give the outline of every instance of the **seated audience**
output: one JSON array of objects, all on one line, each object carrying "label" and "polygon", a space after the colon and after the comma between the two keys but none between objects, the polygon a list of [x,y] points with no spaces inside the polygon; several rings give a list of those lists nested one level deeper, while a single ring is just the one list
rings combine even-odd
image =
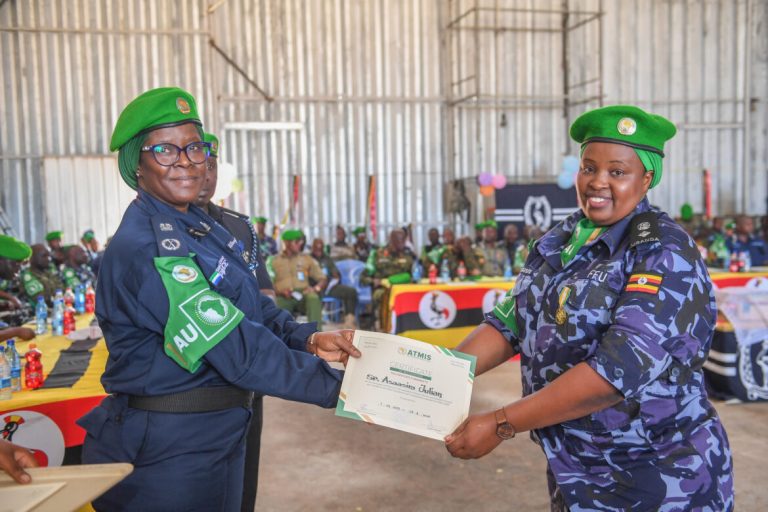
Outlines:
[{"label": "seated audience", "polygon": [[[340,283],[341,276],[332,258],[324,252],[324,243],[322,239],[317,238],[313,240],[311,248],[311,255],[318,264],[327,279],[323,290],[323,294],[341,301],[345,315],[344,322],[344,327],[354,329],[356,326],[355,314],[358,301],[357,289]],[[319,284],[310,279],[310,282],[314,285]]]}]

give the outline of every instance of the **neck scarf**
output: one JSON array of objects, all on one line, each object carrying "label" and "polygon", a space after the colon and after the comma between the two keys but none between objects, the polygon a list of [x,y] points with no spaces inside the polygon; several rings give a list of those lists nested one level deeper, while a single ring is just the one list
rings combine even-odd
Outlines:
[{"label": "neck scarf", "polygon": [[578,222],[571,236],[569,242],[561,253],[561,261],[563,266],[566,266],[578,252],[581,247],[597,239],[600,234],[605,231],[606,227],[598,227],[591,221],[585,217]]}]

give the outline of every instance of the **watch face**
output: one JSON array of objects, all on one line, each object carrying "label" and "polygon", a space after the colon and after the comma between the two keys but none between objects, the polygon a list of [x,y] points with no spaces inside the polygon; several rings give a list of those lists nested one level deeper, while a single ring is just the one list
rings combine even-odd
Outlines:
[{"label": "watch face", "polygon": [[505,422],[506,423],[501,423],[497,425],[496,433],[500,438],[505,440],[513,438],[516,432],[514,428],[509,423]]}]

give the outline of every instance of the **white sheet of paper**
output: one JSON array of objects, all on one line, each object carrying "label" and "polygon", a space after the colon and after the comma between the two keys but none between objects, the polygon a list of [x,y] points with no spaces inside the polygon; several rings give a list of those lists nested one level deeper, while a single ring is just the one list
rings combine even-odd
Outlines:
[{"label": "white sheet of paper", "polygon": [[356,331],[353,342],[363,355],[359,358],[350,358],[346,370],[336,411],[337,415],[360,420],[439,440],[452,432],[468,415],[474,378],[476,360],[473,356],[415,340],[389,334],[361,331]]},{"label": "white sheet of paper", "polygon": [[[18,484],[4,472],[0,472],[0,510],[18,511],[51,512],[73,511],[92,501],[132,472],[133,465],[125,463],[102,464],[33,468],[26,469],[32,478],[31,484]],[[34,494],[26,491],[35,490]]]}]

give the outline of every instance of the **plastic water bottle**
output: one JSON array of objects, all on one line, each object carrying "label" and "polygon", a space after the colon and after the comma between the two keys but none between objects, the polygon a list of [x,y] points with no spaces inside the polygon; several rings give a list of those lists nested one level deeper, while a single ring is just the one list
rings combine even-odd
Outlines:
[{"label": "plastic water bottle", "polygon": [[508,256],[505,261],[503,271],[503,275],[504,279],[508,281],[512,279],[513,275],[513,270],[511,262]]},{"label": "plastic water bottle", "polygon": [[440,276],[442,282],[447,283],[451,281],[450,271],[447,259],[444,258],[441,263],[440,270]]},{"label": "plastic water bottle", "polygon": [[45,302],[44,298],[41,294],[37,299],[37,304],[35,309],[36,315],[36,334],[41,335],[47,333],[47,319],[48,313],[47,306]]},{"label": "plastic water bottle", "polygon": [[7,347],[5,352],[7,361],[10,365],[11,371],[11,383],[12,391],[21,391],[21,370],[20,357],[16,348],[14,339],[10,339],[6,341]]},{"label": "plastic water bottle", "polygon": [[53,306],[53,313],[51,325],[52,329],[52,334],[59,336],[63,334],[64,308],[64,304],[63,297],[61,297],[61,292],[62,291],[58,290],[54,299]]},{"label": "plastic water bottle", "polygon": [[0,349],[0,401],[5,400],[9,400],[12,398],[11,375],[11,368],[5,355],[5,350]]},{"label": "plastic water bottle", "polygon": [[749,251],[745,251],[741,254],[743,254],[742,259],[743,264],[742,267],[744,272],[750,272],[752,267],[751,256]]},{"label": "plastic water bottle", "polygon": [[26,361],[25,366],[25,387],[28,389],[38,389],[44,384],[44,377],[42,361],[42,355],[35,343],[29,343],[29,350],[25,356]]},{"label": "plastic water bottle", "polygon": [[419,283],[422,278],[422,267],[419,261],[414,261],[411,271],[412,281],[415,283]]},{"label": "plastic water bottle", "polygon": [[64,305],[67,307],[72,307],[74,306],[75,298],[74,292],[73,292],[71,287],[67,287],[65,292],[64,293]]},{"label": "plastic water bottle", "polygon": [[457,270],[457,276],[460,281],[462,281],[466,280],[467,274],[467,269],[465,264],[464,261],[460,261]]},{"label": "plastic water bottle", "polygon": [[85,297],[85,309],[86,313],[93,313],[95,310],[95,292],[90,282],[87,285]]},{"label": "plastic water bottle", "polygon": [[83,284],[78,284],[75,289],[75,305],[74,303],[75,310],[79,315],[85,313],[85,292]]}]

